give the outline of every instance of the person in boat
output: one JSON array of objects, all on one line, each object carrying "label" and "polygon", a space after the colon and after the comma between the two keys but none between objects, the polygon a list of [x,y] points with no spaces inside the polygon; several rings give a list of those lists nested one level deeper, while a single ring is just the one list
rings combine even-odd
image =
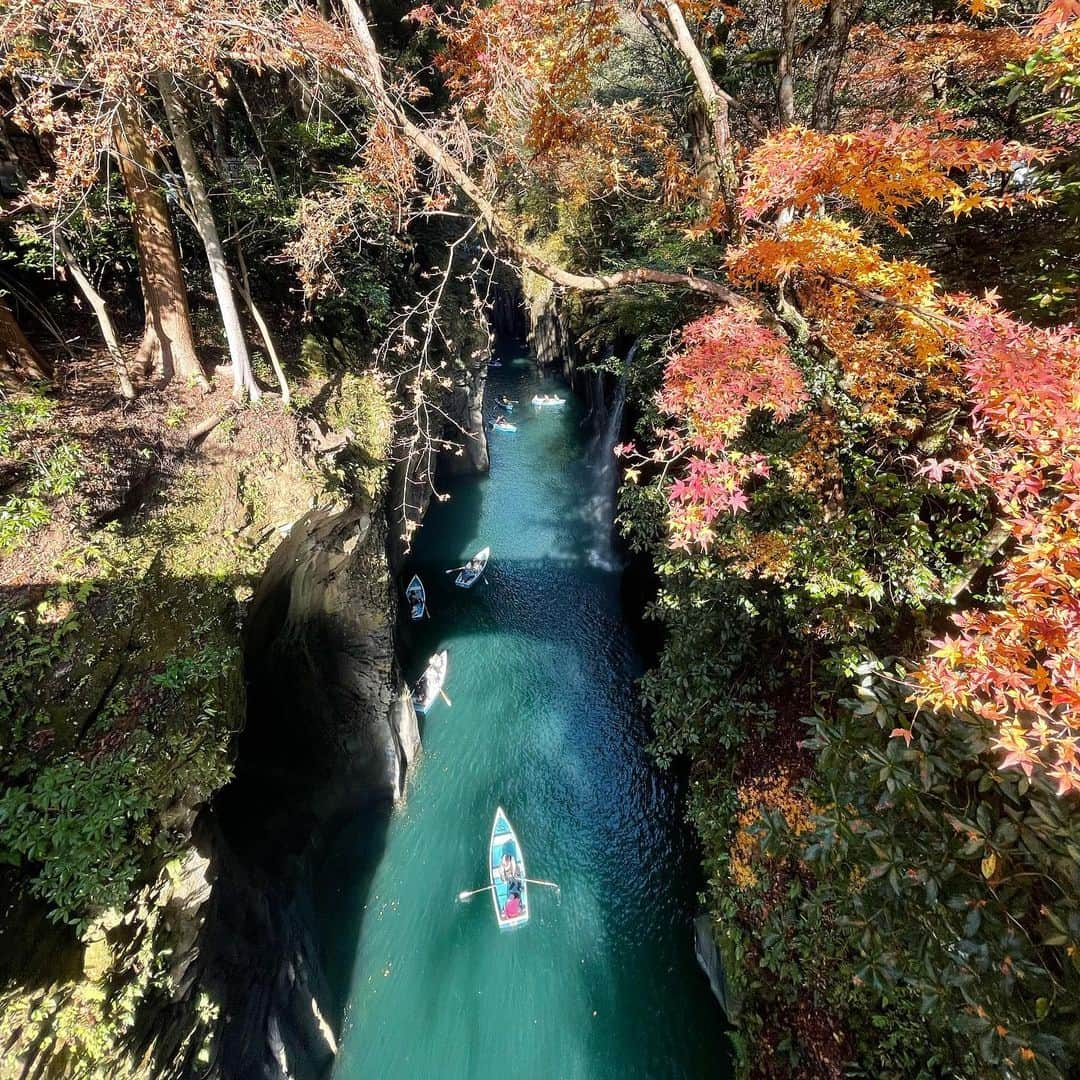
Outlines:
[{"label": "person in boat", "polygon": [[413,601],[411,609],[411,615],[414,620],[422,617],[424,610],[424,601],[418,598]]},{"label": "person in boat", "polygon": [[504,849],[500,865],[500,872],[502,879],[507,886],[509,895],[516,895],[520,898],[522,887],[521,877],[517,861],[512,851],[508,849]]},{"label": "person in boat", "polygon": [[506,918],[511,919],[522,913],[523,909],[522,897],[523,893],[523,883],[519,866],[512,851],[508,848],[503,851],[499,871],[503,881],[507,887],[507,900],[503,910]]}]

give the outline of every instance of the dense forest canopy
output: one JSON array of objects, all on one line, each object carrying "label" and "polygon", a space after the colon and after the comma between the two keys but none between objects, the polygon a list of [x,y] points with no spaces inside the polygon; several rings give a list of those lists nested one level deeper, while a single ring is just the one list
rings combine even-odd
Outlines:
[{"label": "dense forest canopy", "polygon": [[[0,6],[0,106],[3,110],[0,448],[6,461],[0,548],[13,566],[83,479],[62,437],[28,464],[32,439],[59,399],[79,397],[79,365],[106,358],[116,395],[167,411],[230,371],[232,403],[190,429],[192,446],[225,417],[254,409],[303,409],[312,339],[339,340],[345,369],[371,373],[394,417],[393,457],[409,466],[443,445],[451,368],[482,356],[459,325],[485,319],[494,280],[517,274],[532,318],[556,312],[585,359],[624,374],[636,403],[636,433],[617,449],[624,467],[620,523],[630,545],[653,561],[660,584],[651,608],[665,643],[645,683],[660,761],[689,761],[692,815],[704,845],[708,905],[739,1002],[736,1040],[747,1068],[765,1075],[1065,1075],[1080,1063],[1080,345],[1077,335],[1080,10],[1069,0],[881,4],[875,0],[464,0],[413,7],[360,0],[278,3],[267,0],[6,0]],[[157,813],[151,797],[72,849],[63,875],[40,869],[49,829],[17,830],[12,813],[48,818],[36,762],[19,745],[34,733],[7,716],[0,849],[62,921],[83,928],[146,872],[126,861],[103,900],[94,858]],[[17,714],[25,657],[0,698]],[[128,778],[97,776],[105,791]]]}]

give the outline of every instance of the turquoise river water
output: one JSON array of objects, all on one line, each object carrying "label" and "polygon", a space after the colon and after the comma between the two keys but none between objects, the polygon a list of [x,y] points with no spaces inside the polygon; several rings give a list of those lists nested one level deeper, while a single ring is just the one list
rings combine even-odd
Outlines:
[{"label": "turquoise river water", "polygon": [[[641,664],[621,615],[620,576],[610,545],[610,482],[583,425],[584,409],[562,382],[539,374],[528,359],[506,359],[489,375],[488,416],[497,393],[516,398],[517,433],[491,432],[491,475],[447,482],[450,501],[432,503],[410,565],[427,584],[431,617],[415,629],[408,675],[417,675],[435,649],[449,649],[448,704],[437,701],[423,722],[423,749],[410,775],[406,798],[387,821],[373,827],[370,815],[348,822],[336,836],[316,884],[329,977],[348,995],[334,1080],[410,1080],[425,1077],[531,1080],[543,1078],[728,1077],[722,1015],[693,959],[691,925],[697,876],[682,809],[670,779],[655,772],[643,747],[648,736],[632,689]],[[497,804],[503,805],[521,840],[530,876],[560,882],[562,893],[529,887],[530,923],[508,933],[497,928],[489,893],[458,904],[457,892],[487,884],[487,839]],[[486,581],[465,592],[443,573],[487,543],[493,550]],[[565,395],[566,407],[536,411],[526,403],[536,391]]]}]

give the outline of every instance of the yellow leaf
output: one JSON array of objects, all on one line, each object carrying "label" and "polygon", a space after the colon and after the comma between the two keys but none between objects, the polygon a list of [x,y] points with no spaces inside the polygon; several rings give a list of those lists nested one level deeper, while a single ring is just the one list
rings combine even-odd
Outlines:
[{"label": "yellow leaf", "polygon": [[992,878],[997,866],[997,858],[995,853],[991,853],[981,860],[981,868],[983,876],[988,879]]}]

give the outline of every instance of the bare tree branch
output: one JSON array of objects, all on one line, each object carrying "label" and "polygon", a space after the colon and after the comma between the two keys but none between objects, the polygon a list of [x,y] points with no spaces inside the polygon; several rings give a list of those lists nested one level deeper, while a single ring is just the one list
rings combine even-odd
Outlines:
[{"label": "bare tree branch", "polygon": [[380,59],[365,16],[358,0],[343,0],[352,32],[361,49],[366,72],[361,74],[342,64],[331,64],[339,75],[368,94],[383,117],[414,147],[441,169],[474,205],[484,225],[498,241],[502,251],[512,256],[522,265],[557,285],[582,292],[603,292],[635,286],[654,285],[684,289],[713,298],[721,303],[760,311],[757,305],[715,280],[689,272],[681,273],[638,267],[601,274],[580,274],[559,266],[525,243],[469,174],[466,168],[433,137],[411,120],[388,93]]}]

